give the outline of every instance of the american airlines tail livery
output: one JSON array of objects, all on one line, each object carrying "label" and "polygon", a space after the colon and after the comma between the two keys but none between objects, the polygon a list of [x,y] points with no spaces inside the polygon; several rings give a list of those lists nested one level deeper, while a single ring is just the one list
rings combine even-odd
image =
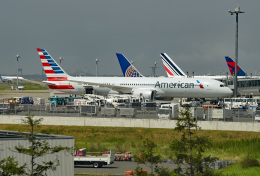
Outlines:
[{"label": "american airlines tail livery", "polygon": [[45,49],[36,48],[38,52],[48,80],[44,82],[49,84],[49,89],[55,89],[72,94],[78,92],[84,93],[84,89],[87,88],[94,90],[96,94],[110,93],[112,90],[124,94],[131,94],[137,96],[142,96],[146,99],[169,99],[173,97],[192,98],[207,98],[226,97],[231,96],[233,92],[229,87],[225,87],[223,83],[216,80],[210,79],[201,79],[180,77],[176,78],[148,77],[80,77],[73,77],[68,75],[48,53]]}]

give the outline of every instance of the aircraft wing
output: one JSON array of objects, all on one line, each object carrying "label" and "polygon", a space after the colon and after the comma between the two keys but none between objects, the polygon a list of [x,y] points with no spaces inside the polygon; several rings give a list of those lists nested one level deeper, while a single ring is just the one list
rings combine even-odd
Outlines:
[{"label": "aircraft wing", "polygon": [[120,93],[130,93],[132,92],[132,88],[120,86],[111,85],[98,83],[89,82],[81,81],[72,80],[68,80],[68,81],[73,82],[85,84],[89,84],[84,87],[92,86],[96,86],[109,88],[116,91]]},{"label": "aircraft wing", "polygon": [[42,81],[44,82],[32,80],[26,79],[24,79],[22,80],[30,83],[37,84],[43,86],[47,86],[45,85],[51,84],[46,82]]}]

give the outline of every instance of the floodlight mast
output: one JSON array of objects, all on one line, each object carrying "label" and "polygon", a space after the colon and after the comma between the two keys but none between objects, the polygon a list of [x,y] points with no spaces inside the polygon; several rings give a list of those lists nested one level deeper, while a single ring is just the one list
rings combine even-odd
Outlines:
[{"label": "floodlight mast", "polygon": [[61,57],[59,59],[61,65],[61,61],[65,60]]},{"label": "floodlight mast", "polygon": [[240,12],[240,7],[236,7],[235,10],[236,11],[233,11],[229,10],[229,12],[231,15],[236,14],[236,30],[235,45],[235,69],[234,73],[235,71],[234,82],[234,95],[233,95],[236,99],[237,95],[237,73],[238,69],[237,71],[238,59],[238,14],[242,13],[246,13],[241,11]]},{"label": "floodlight mast", "polygon": [[98,75],[98,65],[99,59],[96,59],[96,78]]},{"label": "floodlight mast", "polygon": [[21,56],[17,54],[16,56],[17,62],[17,84],[16,89],[18,90],[19,81],[18,80],[19,64],[19,60],[17,59],[21,58]]}]

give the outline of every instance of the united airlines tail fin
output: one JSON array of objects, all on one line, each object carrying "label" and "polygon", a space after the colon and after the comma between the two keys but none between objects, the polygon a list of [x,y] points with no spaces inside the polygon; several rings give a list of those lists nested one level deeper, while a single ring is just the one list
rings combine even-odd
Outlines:
[{"label": "united airlines tail fin", "polygon": [[[226,61],[231,74],[233,77],[235,70],[235,64],[234,60],[232,60],[229,56],[225,56]],[[247,76],[247,74],[242,70],[244,69],[240,68],[241,67],[237,65],[237,76]]]},{"label": "united airlines tail fin", "polygon": [[37,48],[38,53],[40,57],[42,65],[44,69],[47,79],[47,81],[63,81],[67,80],[69,76],[59,65],[48,53],[45,49]]},{"label": "united airlines tail fin", "polygon": [[117,57],[123,73],[124,77],[143,77],[143,76],[129,61],[123,54],[117,53],[116,52]]},{"label": "united airlines tail fin", "polygon": [[179,76],[186,76],[186,75],[174,62],[166,53],[161,53],[160,55],[164,65],[166,72],[168,76],[168,77]]}]

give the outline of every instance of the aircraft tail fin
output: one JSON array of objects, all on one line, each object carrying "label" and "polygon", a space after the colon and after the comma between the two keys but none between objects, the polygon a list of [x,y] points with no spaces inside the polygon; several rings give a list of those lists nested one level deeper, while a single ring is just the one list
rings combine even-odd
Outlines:
[{"label": "aircraft tail fin", "polygon": [[165,53],[161,53],[160,55],[164,65],[165,69],[167,73],[168,77],[179,76],[186,76],[186,75],[170,57]]},{"label": "aircraft tail fin", "polygon": [[124,77],[143,77],[143,76],[129,61],[123,54],[117,53],[116,53],[121,69],[123,73]]},{"label": "aircraft tail fin", "polygon": [[69,76],[59,65],[48,53],[45,49],[37,48],[38,53],[40,57],[42,64],[43,67],[47,78],[47,81],[63,81],[67,80]]},{"label": "aircraft tail fin", "polygon": [[[230,56],[225,56],[226,61],[231,74],[233,77],[235,70],[235,64],[234,60],[229,57]],[[238,65],[237,66],[237,76],[247,76],[247,75],[242,68]]]}]

